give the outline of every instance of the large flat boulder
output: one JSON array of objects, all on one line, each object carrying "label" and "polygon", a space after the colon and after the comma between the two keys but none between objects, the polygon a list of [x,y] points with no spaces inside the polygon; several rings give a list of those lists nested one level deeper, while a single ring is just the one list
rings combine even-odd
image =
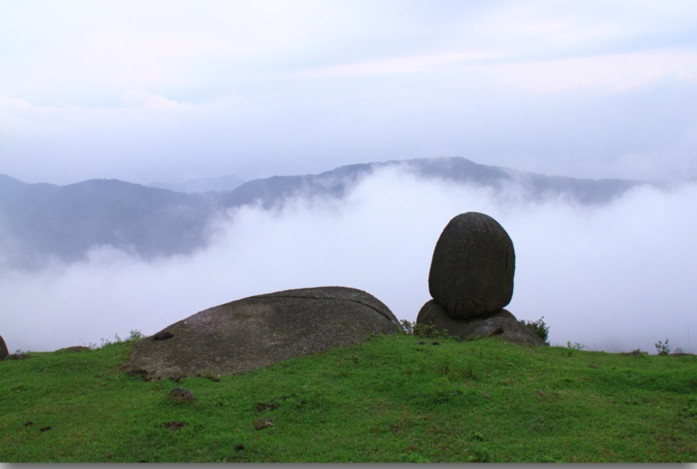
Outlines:
[{"label": "large flat boulder", "polygon": [[283,291],[245,298],[202,311],[169,326],[150,337],[136,342],[129,361],[125,367],[126,372],[143,374],[147,379],[178,378],[192,374],[209,375],[235,374],[270,365],[286,359],[326,351],[335,347],[356,345],[374,334],[388,334],[402,331],[402,327],[389,308],[372,295],[360,290],[343,287],[318,287]]},{"label": "large flat boulder", "polygon": [[484,317],[466,318],[455,318],[447,314],[444,308],[434,300],[429,300],[421,309],[418,314],[416,323],[433,325],[438,331],[446,331],[450,335],[455,336],[463,340],[472,340],[485,337],[499,337],[507,342],[531,345],[545,345],[544,341],[528,326],[517,320],[514,315],[505,309],[501,309]]}]

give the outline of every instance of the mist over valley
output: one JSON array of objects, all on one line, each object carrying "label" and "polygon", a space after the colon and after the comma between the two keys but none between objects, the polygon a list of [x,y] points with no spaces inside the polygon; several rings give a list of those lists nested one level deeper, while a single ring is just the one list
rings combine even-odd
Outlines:
[{"label": "mist over valley", "polygon": [[29,184],[0,175],[0,295],[2,299],[1,333],[11,350],[52,350],[65,346],[95,344],[136,329],[148,334],[203,309],[247,296],[292,288],[338,285],[363,289],[383,301],[397,317],[414,321],[419,308],[429,299],[427,277],[433,248],[442,229],[453,216],[468,211],[484,212],[497,219],[511,236],[516,250],[515,290],[508,309],[521,319],[544,319],[549,326],[552,346],[578,342],[588,349],[614,351],[653,350],[655,341],[669,339],[672,346],[695,352],[697,293],[693,287],[697,274],[697,221],[692,214],[697,203],[697,183],[691,182],[661,183],[557,177],[477,164],[463,158],[437,158],[349,165],[317,174],[274,177],[243,182],[227,178],[232,190],[205,191],[211,186],[146,186],[115,180],[90,180],[71,185]]},{"label": "mist over valley", "polygon": [[[116,180],[90,180],[65,186],[46,184],[26,184],[7,176],[0,175],[0,215],[4,221],[3,235],[8,248],[4,249],[0,265],[32,269],[41,267],[50,259],[68,262],[84,260],[88,251],[96,246],[111,246],[146,259],[179,254],[189,254],[207,243],[211,226],[226,212],[238,207],[253,205],[268,209],[280,209],[295,198],[314,200],[342,200],[367,177],[382,169],[395,168],[425,181],[483,188],[505,197],[512,187],[519,187],[523,197],[539,201],[552,197],[561,197],[583,205],[607,203],[640,183],[626,180],[598,180],[548,176],[477,164],[466,159],[454,157],[360,164],[341,167],[318,174],[291,176],[278,176],[244,182],[232,176],[174,184],[155,183],[152,187]],[[231,187],[231,190],[216,190],[221,187]],[[170,189],[181,187],[181,192]]]}]

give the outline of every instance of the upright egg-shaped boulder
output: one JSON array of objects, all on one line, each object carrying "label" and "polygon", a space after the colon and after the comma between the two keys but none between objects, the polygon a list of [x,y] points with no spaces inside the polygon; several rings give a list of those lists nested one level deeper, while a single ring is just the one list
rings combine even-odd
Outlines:
[{"label": "upright egg-shaped boulder", "polygon": [[446,225],[435,246],[429,276],[429,291],[434,300],[441,305],[450,316],[457,318],[466,318],[486,315],[498,311],[507,305],[512,297],[515,266],[515,255],[512,240],[502,226],[494,219],[488,215],[476,212],[468,212],[456,216]]}]

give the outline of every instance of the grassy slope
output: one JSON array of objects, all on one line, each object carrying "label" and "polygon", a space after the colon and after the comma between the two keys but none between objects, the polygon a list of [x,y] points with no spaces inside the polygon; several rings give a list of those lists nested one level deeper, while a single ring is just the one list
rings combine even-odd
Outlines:
[{"label": "grassy slope", "polygon": [[[162,461],[319,461],[488,461],[493,462],[572,461],[697,461],[697,357],[637,356],[590,352],[555,347],[531,348],[507,344],[493,339],[463,343],[398,335],[373,338],[363,345],[290,361],[243,375],[219,379],[188,378],[176,384],[171,381],[146,382],[118,371],[129,353],[129,343],[108,345],[96,351],[35,353],[28,359],[0,362],[0,461],[111,461],[115,462]],[[188,389],[197,397],[193,402],[174,402],[166,396],[176,385]],[[165,427],[169,422],[186,422],[179,430]],[[259,420],[274,424],[261,430],[254,429]]]}]

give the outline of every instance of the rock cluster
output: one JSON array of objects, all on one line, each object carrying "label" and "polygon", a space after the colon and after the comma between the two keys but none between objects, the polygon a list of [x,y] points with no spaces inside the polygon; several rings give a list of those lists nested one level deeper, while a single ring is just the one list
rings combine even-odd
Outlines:
[{"label": "rock cluster", "polygon": [[[168,326],[155,334],[134,343],[132,353],[124,371],[143,375],[146,379],[179,378],[189,375],[217,378],[221,375],[241,373],[292,358],[326,351],[335,347],[356,345],[372,335],[402,332],[403,328],[388,307],[372,295],[360,290],[344,287],[319,287],[283,291],[245,298],[208,309]],[[505,308],[512,298],[515,267],[515,255],[512,241],[501,225],[491,217],[482,213],[468,212],[456,216],[447,224],[435,246],[428,281],[432,298],[420,309],[416,324],[429,324],[465,340],[481,337],[498,336],[512,342],[539,345],[545,343],[531,328],[520,322]],[[186,399],[188,395],[175,390],[172,398]]]},{"label": "rock cluster", "polygon": [[464,340],[497,335],[511,342],[539,345],[545,342],[529,328],[521,323],[509,312],[503,308],[510,302],[513,292],[515,265],[515,254],[512,240],[502,226],[490,216],[476,212],[467,212],[456,216],[446,225],[435,246],[429,274],[429,291],[432,297],[422,308],[417,317],[417,324],[430,324]]}]

